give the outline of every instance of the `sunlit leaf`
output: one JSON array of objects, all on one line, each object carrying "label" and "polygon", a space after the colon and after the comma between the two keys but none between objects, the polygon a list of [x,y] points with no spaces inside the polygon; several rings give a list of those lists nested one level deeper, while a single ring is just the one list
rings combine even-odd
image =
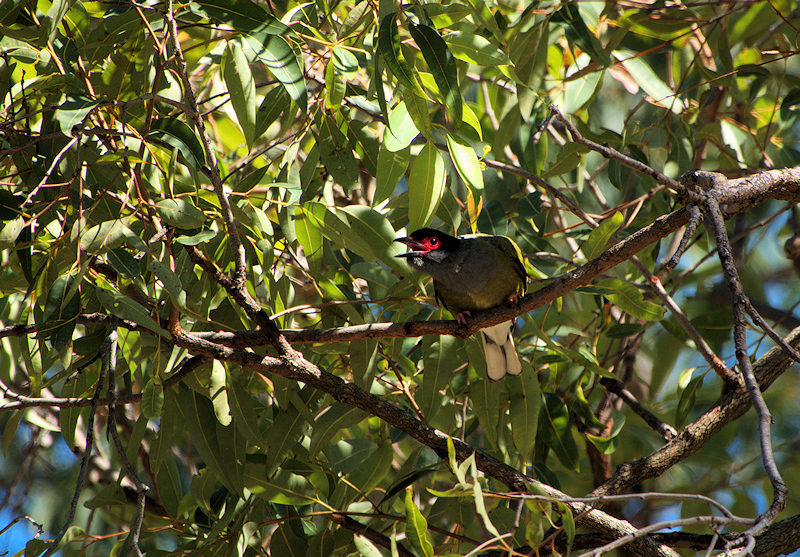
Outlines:
[{"label": "sunlit leaf", "polygon": [[238,43],[234,41],[228,41],[222,60],[222,72],[227,86],[231,101],[248,148],[252,148],[256,131],[256,115],[257,109],[255,84],[249,63]]},{"label": "sunlit leaf", "polygon": [[409,192],[409,229],[415,230],[428,225],[441,200],[446,178],[444,162],[436,147],[428,141],[412,163],[408,180]]}]

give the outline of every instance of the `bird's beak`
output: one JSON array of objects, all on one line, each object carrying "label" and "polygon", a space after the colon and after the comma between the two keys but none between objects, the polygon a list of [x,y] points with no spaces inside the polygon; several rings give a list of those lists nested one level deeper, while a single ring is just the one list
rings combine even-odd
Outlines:
[{"label": "bird's beak", "polygon": [[412,238],[410,237],[396,238],[395,241],[398,242],[403,243],[413,250],[403,254],[397,255],[394,257],[402,258],[406,258],[418,256],[422,255],[425,251],[424,246]]}]

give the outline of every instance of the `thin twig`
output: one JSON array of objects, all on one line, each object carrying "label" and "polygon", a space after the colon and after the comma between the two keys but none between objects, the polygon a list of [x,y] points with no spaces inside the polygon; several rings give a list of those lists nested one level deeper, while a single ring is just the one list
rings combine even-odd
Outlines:
[{"label": "thin twig", "polygon": [[690,219],[686,226],[682,237],[678,247],[670,259],[666,262],[658,273],[659,277],[664,277],[676,267],[680,259],[688,247],[690,241],[697,229],[702,217],[700,210],[696,205],[693,204],[688,207],[690,211]]},{"label": "thin twig", "polygon": [[686,189],[681,183],[655,170],[649,166],[619,152],[607,145],[601,145],[594,142],[583,137],[574,125],[554,104],[548,108],[555,114],[557,119],[562,122],[569,132],[572,137],[573,141],[599,153],[608,159],[614,159],[654,179],[658,183],[678,192],[684,192]]},{"label": "thin twig", "polygon": [[111,345],[107,353],[103,355],[104,363],[108,371],[108,416],[107,431],[112,439],[118,454],[123,463],[126,474],[135,487],[137,495],[137,511],[130,532],[128,549],[126,555],[134,554],[138,556],[143,555],[138,544],[145,508],[145,494],[148,489],[141,481],[134,467],[129,458],[116,428],[116,411],[117,405],[115,379],[118,334],[115,326],[113,324],[108,336],[111,341]]},{"label": "thin twig", "polygon": [[621,381],[608,378],[601,378],[600,383],[626,403],[631,410],[644,420],[647,424],[667,441],[674,439],[677,435],[677,431],[670,425],[661,420],[641,404],[630,391],[626,389]]},{"label": "thin twig", "polygon": [[757,413],[759,434],[763,464],[774,490],[773,500],[769,508],[762,514],[757,523],[744,534],[755,536],[766,530],[784,507],[788,490],[778,470],[773,454],[770,431],[772,418],[752,369],[747,349],[746,332],[746,312],[747,298],[744,292],[731,252],[723,216],[716,199],[710,194],[704,203],[707,214],[714,230],[719,257],[733,298],[733,316],[735,352],[740,371],[743,375],[746,387]]},{"label": "thin twig", "polygon": [[[93,451],[94,439],[94,422],[97,409],[100,404],[100,394],[104,386],[106,370],[105,366],[101,365],[96,389],[91,401],[91,409],[88,417],[86,429],[86,440],[85,447],[77,480],[67,519],[62,528],[44,554],[43,557],[49,557],[57,550],[60,542],[63,538],[74,519],[79,500],[83,490],[84,483]],[[105,342],[101,350],[106,347]]]}]

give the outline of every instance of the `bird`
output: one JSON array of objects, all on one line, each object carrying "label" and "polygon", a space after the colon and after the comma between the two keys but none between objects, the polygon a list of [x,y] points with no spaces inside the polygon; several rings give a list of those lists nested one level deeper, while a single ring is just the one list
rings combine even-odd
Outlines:
[{"label": "bird", "polygon": [[[472,311],[479,311],[509,303],[517,303],[526,290],[527,274],[519,247],[508,237],[477,234],[455,237],[432,228],[423,228],[395,240],[408,246],[412,250],[396,257],[405,258],[410,267],[433,278],[436,301],[453,315],[459,323],[465,324]],[[507,375],[520,375],[522,368],[512,335],[515,321],[509,321],[479,330],[484,346],[488,376],[491,381],[497,381]]]}]

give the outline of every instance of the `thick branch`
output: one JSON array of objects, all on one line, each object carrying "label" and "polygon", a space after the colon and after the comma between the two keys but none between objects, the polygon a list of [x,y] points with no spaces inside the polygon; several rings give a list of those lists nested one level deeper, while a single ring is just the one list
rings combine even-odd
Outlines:
[{"label": "thick branch", "polygon": [[[304,383],[329,394],[336,400],[364,410],[392,425],[433,450],[443,459],[447,459],[447,445],[448,435],[416,419],[405,411],[382,399],[337,376],[323,371],[305,359],[297,359],[290,362],[283,358],[263,357],[248,351],[232,349],[183,335],[175,338],[175,343],[194,352],[199,352],[213,358],[232,363],[258,371],[277,375]],[[524,474],[493,457],[457,439],[452,439],[458,459],[462,461],[474,453],[477,467],[485,474],[501,482],[513,491],[528,493],[530,484],[535,484],[540,492],[558,498],[566,498],[565,494]],[[575,516],[581,516],[581,522],[590,527],[610,534],[616,538],[634,533],[636,529],[626,521],[617,519],[584,503],[567,502]],[[632,541],[636,551],[643,555],[675,555],[670,549],[653,543],[647,538]]]},{"label": "thick branch", "polygon": [[[724,392],[711,409],[681,431],[676,438],[647,456],[631,463],[623,463],[611,478],[592,492],[591,496],[621,493],[646,479],[657,477],[677,463],[698,451],[704,444],[729,423],[739,417],[750,404],[750,396],[743,381],[739,379],[728,384]],[[792,363],[792,358],[779,347],[773,347],[761,358],[753,364],[753,373],[763,393]],[[800,328],[794,330],[787,336],[786,341],[795,348],[800,346]]]}]

